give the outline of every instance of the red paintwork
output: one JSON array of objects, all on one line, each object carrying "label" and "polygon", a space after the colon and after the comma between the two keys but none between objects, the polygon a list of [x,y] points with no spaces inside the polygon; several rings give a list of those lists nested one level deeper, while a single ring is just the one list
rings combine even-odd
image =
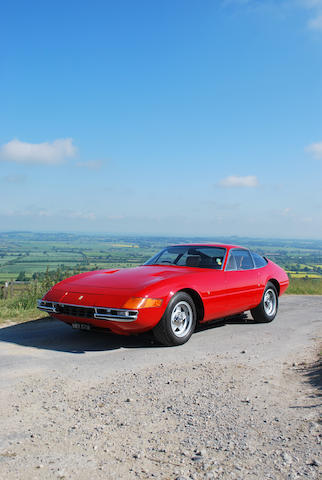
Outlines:
[{"label": "red paintwork", "polygon": [[244,248],[230,245],[208,244],[208,246],[218,246],[226,248],[227,252],[222,270],[180,266],[145,265],[134,268],[92,271],[71,277],[57,284],[44,296],[44,300],[74,305],[116,308],[122,308],[125,302],[132,297],[145,297],[163,299],[161,307],[146,308],[140,309],[137,320],[127,323],[95,319],[91,318],[87,319],[57,314],[50,315],[70,324],[74,322],[88,323],[93,326],[107,328],[115,333],[123,334],[140,333],[151,329],[159,322],[171,298],[176,292],[186,289],[194,290],[200,297],[203,304],[204,314],[199,321],[204,322],[243,312],[257,306],[260,302],[267,282],[272,280],[278,283],[279,295],[283,294],[288,286],[289,282],[286,272],[280,267],[271,261],[264,267],[240,271],[225,271],[229,250],[233,248]]}]

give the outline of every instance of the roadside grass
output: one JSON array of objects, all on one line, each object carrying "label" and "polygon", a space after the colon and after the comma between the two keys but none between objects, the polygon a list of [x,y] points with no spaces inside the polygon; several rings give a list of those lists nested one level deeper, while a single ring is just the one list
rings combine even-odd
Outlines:
[{"label": "roadside grass", "polygon": [[0,300],[0,325],[8,322],[13,321],[16,323],[21,323],[37,319],[42,318],[46,315],[45,312],[41,313],[37,308],[23,309],[19,306],[15,307],[9,306],[6,304],[4,300]]},{"label": "roadside grass", "polygon": [[322,278],[294,278],[290,278],[290,283],[288,288],[285,294],[308,295],[322,295]]},{"label": "roadside grass", "polygon": [[43,296],[54,283],[49,277],[45,277],[42,281],[32,281],[23,288],[8,298],[4,298],[0,299],[0,323],[3,323],[7,321],[13,320],[19,323],[44,316],[37,308],[37,299],[42,298]]}]

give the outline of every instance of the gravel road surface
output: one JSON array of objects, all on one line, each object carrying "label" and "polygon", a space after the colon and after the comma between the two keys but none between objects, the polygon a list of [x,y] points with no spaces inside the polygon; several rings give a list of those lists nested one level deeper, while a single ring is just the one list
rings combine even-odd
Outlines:
[{"label": "gravel road surface", "polygon": [[322,442],[321,416],[322,408],[321,362],[317,356],[322,340],[322,296],[285,296],[280,299],[279,315],[272,324],[254,324],[249,317],[235,319],[199,329],[185,346],[171,348],[157,347],[149,334],[133,337],[124,337],[88,332],[77,332],[60,322],[47,318],[18,325],[8,324],[0,328],[0,478],[7,479],[196,479],[250,480],[283,479],[320,479],[322,472],[321,448]]}]

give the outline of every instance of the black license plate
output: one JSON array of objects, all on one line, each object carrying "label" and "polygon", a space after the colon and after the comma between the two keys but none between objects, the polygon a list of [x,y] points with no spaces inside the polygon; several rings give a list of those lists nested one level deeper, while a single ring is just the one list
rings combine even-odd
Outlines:
[{"label": "black license plate", "polygon": [[72,328],[80,330],[90,330],[91,328],[92,327],[88,324],[82,323],[78,323],[74,322],[73,324],[72,322]]}]

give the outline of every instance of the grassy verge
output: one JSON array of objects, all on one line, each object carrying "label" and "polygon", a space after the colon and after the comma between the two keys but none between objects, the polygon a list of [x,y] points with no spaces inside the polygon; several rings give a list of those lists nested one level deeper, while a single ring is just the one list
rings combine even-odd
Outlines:
[{"label": "grassy verge", "polygon": [[290,284],[286,292],[287,294],[312,295],[322,295],[322,278],[317,279],[309,278],[290,278]]},{"label": "grassy verge", "polygon": [[19,322],[27,321],[33,319],[39,318],[45,316],[36,307],[37,303],[37,299],[41,298],[49,288],[51,284],[46,281],[40,282],[32,282],[25,287],[22,291],[18,292],[11,297],[4,299],[0,299],[0,323],[3,323],[9,320],[13,320]]},{"label": "grassy verge", "polygon": [[8,322],[13,321],[16,323],[20,323],[41,318],[43,318],[46,314],[41,312],[36,308],[26,309],[22,309],[18,307],[12,307],[5,304],[3,300],[0,300],[0,325]]}]

